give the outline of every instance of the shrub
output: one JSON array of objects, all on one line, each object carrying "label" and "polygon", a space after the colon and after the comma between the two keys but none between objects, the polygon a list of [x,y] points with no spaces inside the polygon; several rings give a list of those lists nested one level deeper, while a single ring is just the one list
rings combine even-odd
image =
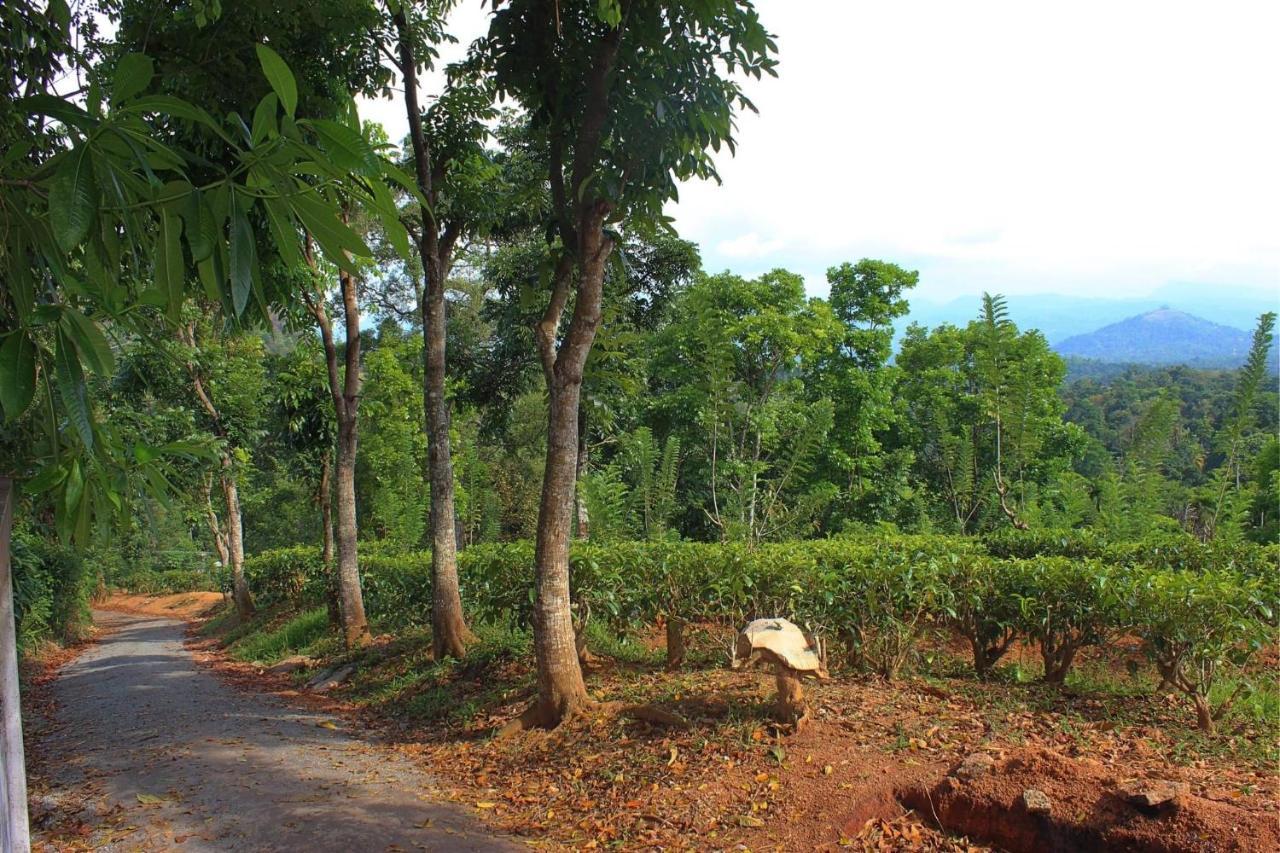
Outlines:
[{"label": "shrub", "polygon": [[90,601],[97,584],[97,575],[74,549],[16,530],[12,539],[11,560],[16,628],[20,647],[27,648],[41,640],[49,639],[61,642],[75,642],[87,635],[91,622]]},{"label": "shrub", "polygon": [[1241,680],[1236,690],[1214,707],[1209,697],[1224,668],[1239,668],[1270,638],[1275,602],[1274,590],[1257,578],[1246,577],[1235,570],[1199,572],[1165,571],[1150,573],[1135,586],[1134,617],[1138,632],[1146,641],[1146,648],[1166,684],[1173,686],[1192,701],[1200,730],[1213,732],[1215,722],[1225,715],[1248,684]]},{"label": "shrub", "polygon": [[1098,560],[1074,560],[1058,557],[1046,557],[1007,563],[1006,583],[1018,607],[1020,630],[1039,643],[1044,664],[1043,681],[1055,684],[1063,683],[1080,648],[1102,644],[1124,626],[1128,610],[1125,585],[1126,574]]},{"label": "shrub", "polygon": [[951,623],[970,644],[975,675],[986,680],[991,671],[1020,635],[1021,615],[1017,597],[1020,572],[1010,561],[996,560],[986,557],[953,557],[943,563],[944,581],[951,591],[952,601]]}]

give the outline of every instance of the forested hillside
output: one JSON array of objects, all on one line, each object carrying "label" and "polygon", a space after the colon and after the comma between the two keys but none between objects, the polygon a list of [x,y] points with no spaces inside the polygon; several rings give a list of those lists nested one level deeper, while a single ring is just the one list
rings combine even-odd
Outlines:
[{"label": "forested hillside", "polygon": [[[575,535],[595,541],[672,537],[704,541],[757,541],[816,537],[867,529],[971,534],[1023,525],[1039,529],[1094,528],[1112,533],[1179,529],[1209,537],[1215,516],[1235,536],[1273,540],[1274,463],[1277,403],[1275,388],[1263,378],[1249,401],[1239,372],[1132,368],[1113,379],[1064,381],[1065,365],[1035,330],[1020,330],[997,296],[974,306],[975,320],[966,327],[912,328],[891,362],[891,321],[905,310],[914,274],[885,262],[864,261],[830,270],[831,299],[807,299],[800,278],[780,270],[755,280],[700,271],[695,247],[668,236],[632,241],[608,279],[613,321],[587,362]],[[492,246],[449,291],[458,532],[461,544],[529,538],[535,530],[543,442],[538,368],[528,338],[534,313],[519,303],[522,243]],[[246,551],[321,542],[328,445],[323,347],[306,329],[225,337],[198,323],[197,336],[224,427],[244,436],[242,500]],[[427,546],[425,443],[421,427],[422,369],[414,325],[397,309],[395,292],[374,282],[367,293],[374,321],[362,332],[362,429],[355,476],[361,536],[407,550]],[[180,344],[162,358],[141,344],[123,350],[116,375],[95,386],[104,410],[154,443],[212,438],[207,415],[194,408]],[[205,565],[197,554],[213,553],[206,488],[199,476],[178,502],[150,502],[131,524],[121,556],[131,569]],[[1238,427],[1242,435],[1234,452],[1223,441]]]}]

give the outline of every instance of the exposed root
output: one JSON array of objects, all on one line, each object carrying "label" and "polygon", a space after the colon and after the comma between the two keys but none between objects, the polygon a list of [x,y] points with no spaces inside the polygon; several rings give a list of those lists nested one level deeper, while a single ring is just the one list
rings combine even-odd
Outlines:
[{"label": "exposed root", "polygon": [[680,715],[652,705],[620,705],[615,709],[619,716],[627,717],[689,731],[691,725],[687,719]]}]

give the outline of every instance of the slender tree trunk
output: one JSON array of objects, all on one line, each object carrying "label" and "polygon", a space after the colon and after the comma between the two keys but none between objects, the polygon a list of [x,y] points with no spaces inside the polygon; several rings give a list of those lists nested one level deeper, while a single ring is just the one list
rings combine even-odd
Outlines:
[{"label": "slender tree trunk", "polygon": [[577,470],[579,411],[584,366],[601,319],[605,263],[613,244],[600,228],[607,210],[601,209],[580,231],[581,259],[572,321],[558,350],[555,343],[559,317],[568,300],[568,284],[573,264],[563,258],[558,267],[552,300],[535,333],[549,391],[547,446],[535,549],[536,587],[534,614],[538,696],[532,711],[532,722],[550,728],[590,703],[578,657],[571,611],[569,564],[569,547]]},{"label": "slender tree trunk", "polygon": [[[226,558],[232,573],[233,598],[239,617],[244,618],[254,615],[255,607],[244,573],[244,562],[242,514],[235,477],[234,465],[231,454],[224,449],[220,461],[221,465],[220,480],[226,506],[225,536]],[[188,362],[187,366],[198,401],[212,421],[215,434],[226,441],[228,437],[219,412],[205,387],[202,375],[194,362]],[[179,331],[179,339],[194,351],[196,347],[195,324],[188,324]],[[214,547],[218,547],[216,533]]]},{"label": "slender tree trunk", "polygon": [[356,512],[355,476],[357,445],[357,425],[354,419],[344,419],[338,426],[338,453],[336,469],[337,497],[337,550],[338,554],[337,577],[344,641],[348,648],[356,648],[368,642],[369,636],[364,609],[358,569],[358,528]]},{"label": "slender tree trunk", "polygon": [[537,577],[534,615],[538,692],[535,716],[540,725],[553,726],[588,702],[577,649],[571,609],[568,550],[576,475],[577,433],[580,383],[557,382],[552,386],[549,405],[548,442],[540,504],[535,554]]},{"label": "slender tree trunk", "polygon": [[1214,734],[1216,726],[1213,713],[1207,697],[1199,693],[1195,693],[1192,697],[1197,715],[1197,723],[1199,730],[1208,734]]},{"label": "slender tree trunk", "polygon": [[582,480],[586,474],[589,461],[589,452],[587,443],[585,414],[580,409],[578,429],[578,442],[575,475],[576,539],[585,540],[590,539],[590,524],[589,513],[581,488]]},{"label": "slender tree trunk", "polygon": [[425,421],[428,441],[428,480],[430,487],[429,525],[432,543],[432,644],[436,660],[448,656],[461,658],[472,637],[463,617],[457,561],[457,532],[453,472],[450,442],[450,407],[445,393],[446,373],[446,307],[445,292],[450,255],[460,230],[455,222],[440,232],[441,223],[431,214],[437,198],[436,187],[444,178],[442,163],[433,168],[431,153],[422,124],[417,88],[417,64],[405,9],[401,8],[393,15],[398,34],[400,67],[404,80],[406,115],[418,189],[432,207],[424,209],[422,228],[417,244],[424,271],[425,284],[421,300],[423,335]]},{"label": "slender tree trunk", "polygon": [[11,570],[11,538],[13,507],[15,492],[11,478],[3,475],[0,479],[0,713],[0,764],[3,768],[0,790],[3,794],[4,813],[0,845],[6,851],[28,853],[30,846],[25,765],[17,659],[16,627]]},{"label": "slender tree trunk", "polygon": [[332,456],[328,450],[321,455],[321,472],[318,490],[322,528],[322,564],[326,598],[328,620],[331,628],[339,628],[341,624],[341,608],[339,600],[337,579],[334,558],[335,547],[333,525],[332,494]]},{"label": "slender tree trunk", "polygon": [[422,302],[424,337],[424,400],[428,442],[428,476],[430,488],[429,520],[432,545],[432,642],[435,659],[464,657],[466,643],[472,639],[463,616],[457,564],[457,541],[454,480],[449,432],[451,421],[449,403],[445,393],[446,375],[446,324],[445,277],[438,255],[430,266]]},{"label": "slender tree trunk", "polygon": [[237,486],[230,457],[224,454],[222,462],[221,484],[227,509],[226,526],[226,545],[232,576],[233,598],[238,613],[242,618],[252,616],[256,609],[250,593],[244,571],[244,558],[242,516]]},{"label": "slender tree trunk", "polygon": [[219,565],[224,568],[229,567],[230,559],[225,534],[212,503],[212,475],[206,475],[202,482],[202,491],[205,507],[206,522],[209,528]]},{"label": "slender tree trunk", "polygon": [[[338,448],[336,466],[337,537],[338,564],[337,578],[345,646],[355,648],[366,644],[370,639],[364,607],[358,567],[358,531],[355,483],[358,439],[358,413],[360,390],[360,344],[359,309],[356,297],[356,282],[350,274],[343,271],[339,274],[344,311],[346,339],[342,388],[333,388],[338,418]],[[332,348],[331,334],[326,350]],[[331,377],[336,377],[336,369],[330,372]]]}]

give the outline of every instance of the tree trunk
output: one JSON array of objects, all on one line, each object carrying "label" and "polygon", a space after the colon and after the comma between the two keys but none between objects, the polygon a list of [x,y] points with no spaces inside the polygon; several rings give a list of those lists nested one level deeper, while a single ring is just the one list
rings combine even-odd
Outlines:
[{"label": "tree trunk", "polygon": [[233,599],[240,618],[247,618],[253,615],[256,609],[248,587],[244,571],[244,557],[241,508],[230,456],[224,455],[222,461],[221,483],[227,508],[226,527],[226,543],[232,576]]},{"label": "tree trunk", "polygon": [[230,560],[224,531],[213,507],[211,489],[211,475],[206,475],[202,482],[202,493],[204,500],[206,522],[209,528],[219,565],[224,568],[228,567]]},{"label": "tree trunk", "polygon": [[578,429],[578,446],[575,477],[576,539],[588,540],[590,536],[590,525],[589,512],[582,494],[582,480],[586,474],[589,458],[586,431],[586,414],[580,411]]},{"label": "tree trunk", "polygon": [[548,441],[539,511],[535,555],[537,573],[534,618],[538,692],[535,715],[540,726],[553,726],[589,701],[578,656],[571,609],[568,549],[576,470],[579,383],[557,381],[551,387],[548,424]]},{"label": "tree trunk", "polygon": [[462,658],[466,643],[473,639],[464,621],[457,564],[457,534],[453,473],[449,433],[450,413],[445,391],[446,371],[446,311],[445,290],[452,248],[461,231],[456,221],[440,232],[441,223],[432,214],[437,198],[436,186],[445,178],[443,163],[434,168],[423,125],[417,90],[417,63],[406,10],[400,7],[393,16],[398,36],[399,67],[404,78],[405,105],[416,180],[420,192],[430,206],[425,208],[420,236],[417,242],[425,280],[420,312],[423,326],[424,402],[428,447],[428,480],[430,487],[429,525],[432,542],[432,650],[437,660],[447,656]]},{"label": "tree trunk", "polygon": [[429,521],[432,545],[432,641],[434,657],[438,660],[448,657],[463,658],[466,645],[472,638],[464,619],[458,578],[455,494],[449,430],[451,418],[448,400],[445,393],[446,375],[446,327],[445,276],[437,245],[435,258],[425,251],[423,261],[429,264],[422,304],[424,368],[424,401],[428,442],[428,476],[430,488]]},{"label": "tree trunk", "polygon": [[1044,664],[1044,670],[1043,681],[1050,684],[1062,685],[1071,667],[1077,648],[1074,642],[1066,640],[1060,645],[1047,644],[1042,640],[1042,656]]},{"label": "tree trunk", "polygon": [[359,309],[356,297],[356,282],[348,272],[340,271],[339,276],[344,309],[345,343],[343,381],[340,390],[332,380],[336,379],[336,360],[331,333],[326,344],[326,354],[331,363],[330,376],[338,423],[338,448],[336,469],[337,533],[338,566],[337,580],[345,646],[349,649],[365,645],[370,639],[364,607],[358,567],[358,530],[355,483],[358,437],[358,410],[361,384],[360,375],[360,348]]},{"label": "tree trunk", "polygon": [[337,577],[344,642],[347,648],[356,648],[367,643],[369,638],[358,569],[358,528],[356,512],[355,476],[357,445],[357,425],[354,418],[344,418],[339,422],[338,439],[338,455],[336,469],[337,493],[337,548],[338,554]]},{"label": "tree trunk", "polygon": [[321,455],[321,473],[318,490],[322,527],[322,566],[325,589],[328,621],[331,628],[341,628],[341,610],[338,593],[338,587],[334,557],[335,547],[333,525],[332,494],[332,455],[327,451]]},{"label": "tree trunk", "polygon": [[1215,722],[1213,713],[1207,697],[1199,693],[1195,693],[1192,697],[1197,715],[1197,722],[1199,730],[1212,735],[1215,731]]},{"label": "tree trunk", "polygon": [[28,853],[30,846],[27,806],[27,793],[17,659],[16,628],[11,570],[11,541],[13,506],[15,495],[12,479],[0,476],[0,709],[3,720],[0,729],[0,764],[3,768],[0,791],[3,795],[4,813],[0,846],[3,850]]}]

